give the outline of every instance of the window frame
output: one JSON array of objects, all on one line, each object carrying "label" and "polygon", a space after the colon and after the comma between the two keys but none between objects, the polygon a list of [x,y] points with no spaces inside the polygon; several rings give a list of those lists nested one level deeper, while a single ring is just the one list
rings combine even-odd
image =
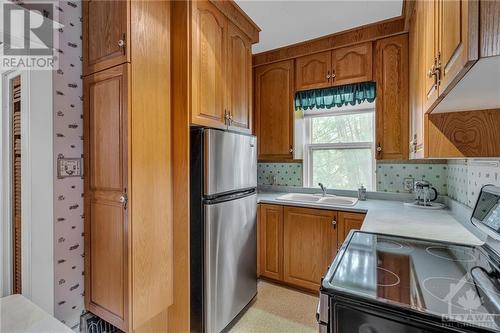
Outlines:
[{"label": "window frame", "polygon": [[[313,151],[318,150],[330,150],[334,149],[338,150],[343,149],[370,149],[372,154],[372,161],[371,184],[364,184],[368,189],[370,191],[375,191],[376,187],[376,169],[375,146],[376,119],[375,118],[375,107],[352,110],[334,110],[330,111],[318,110],[311,110],[304,114],[304,134],[303,157],[303,173],[304,187],[317,187],[317,184],[313,184]],[[311,143],[312,131],[312,118],[361,114],[365,113],[372,113],[373,135],[371,142],[337,143]]]}]

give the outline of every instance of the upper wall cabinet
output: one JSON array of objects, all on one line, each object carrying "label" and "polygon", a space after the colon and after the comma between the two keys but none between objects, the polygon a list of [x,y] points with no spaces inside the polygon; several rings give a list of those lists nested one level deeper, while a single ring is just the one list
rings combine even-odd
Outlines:
[{"label": "upper wall cabinet", "polygon": [[[251,132],[251,95],[252,91],[251,72],[251,48],[253,32],[258,30],[246,17],[239,16],[239,20],[227,16],[236,12],[223,12],[231,3],[217,5],[209,1],[195,1],[192,5],[192,101],[191,123],[197,125],[218,128],[226,128],[246,132]],[[251,27],[252,32],[243,31],[241,27]],[[240,20],[244,20],[246,24],[242,24]]]},{"label": "upper wall cabinet", "polygon": [[[496,134],[491,125],[497,120],[492,120],[499,111],[498,87],[500,83],[500,24],[500,3],[493,1],[456,1],[435,0],[431,1],[416,1],[410,22],[410,117],[411,121],[410,146],[410,158],[493,157],[499,155],[490,148],[486,149],[478,142],[494,142]],[[468,127],[465,131],[460,129]],[[463,111],[475,111],[470,113]]]},{"label": "upper wall cabinet", "polygon": [[296,90],[304,90],[328,87],[368,81],[372,81],[372,43],[368,42],[338,49],[331,51],[322,52],[297,58],[296,63]]},{"label": "upper wall cabinet", "polygon": [[334,86],[370,81],[372,80],[372,43],[369,42],[334,50],[332,54],[332,77]]},{"label": "upper wall cabinet", "polygon": [[233,129],[247,132],[251,132],[251,127],[252,119],[251,115],[252,95],[252,64],[251,43],[248,37],[244,34],[233,24],[229,22],[228,31],[228,60],[227,75],[229,87],[228,88],[228,109],[230,112],[230,125]]},{"label": "upper wall cabinet", "polygon": [[332,56],[331,51],[327,51],[297,58],[296,61],[296,90],[304,90],[328,87],[332,85],[331,74],[331,64]]},{"label": "upper wall cabinet", "polygon": [[130,1],[107,1],[91,0],[89,1],[83,1],[83,24],[84,28],[83,41],[83,74],[87,75],[130,61],[130,53],[128,48],[130,31],[128,20],[130,9]]},{"label": "upper wall cabinet", "polygon": [[258,137],[258,160],[291,160],[293,157],[293,139],[294,101],[293,103],[294,89],[293,81],[294,75],[294,60],[287,60],[263,66],[256,67],[254,75],[255,93],[255,100],[254,104],[256,124],[256,134]]},{"label": "upper wall cabinet", "polygon": [[227,27],[228,23],[225,17],[214,5],[207,1],[197,1],[193,3],[193,24],[192,71],[193,75],[192,86],[192,117],[191,121],[196,124],[214,127],[225,127],[225,115],[227,111],[225,82],[226,78],[227,40]]},{"label": "upper wall cabinet", "polygon": [[404,34],[379,40],[376,44],[376,77],[377,87],[376,110],[376,159],[403,160],[408,159],[408,36]]}]

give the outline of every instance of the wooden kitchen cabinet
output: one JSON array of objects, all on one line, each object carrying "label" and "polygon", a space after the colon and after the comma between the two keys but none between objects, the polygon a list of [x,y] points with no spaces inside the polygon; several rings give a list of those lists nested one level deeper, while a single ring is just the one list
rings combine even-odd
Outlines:
[{"label": "wooden kitchen cabinet", "polygon": [[478,58],[479,6],[479,1],[459,0],[459,1],[437,0],[438,12],[438,18],[439,44],[437,57],[440,68],[439,77],[439,95],[444,94],[449,86],[454,85],[453,81],[461,79],[464,74],[468,71]]},{"label": "wooden kitchen cabinet", "polygon": [[334,50],[332,53],[332,78],[333,86],[364,82],[372,80],[372,42],[367,42]]},{"label": "wooden kitchen cabinet", "polygon": [[[170,20],[170,3],[161,1],[125,2],[130,9],[127,23],[130,27],[129,45],[138,47],[128,47],[131,61],[101,70],[83,77],[84,121],[84,157],[85,263],[85,308],[125,332],[164,331],[167,324],[168,308],[173,304],[172,199],[172,137],[170,87],[170,31],[163,25]],[[84,33],[84,40],[89,40],[89,35],[95,28],[89,16],[93,11],[84,11],[84,19],[89,25]],[[114,45],[115,41],[109,38],[108,42]]]},{"label": "wooden kitchen cabinet", "polygon": [[255,96],[254,105],[256,125],[256,134],[258,138],[258,160],[293,160],[294,99],[294,60],[287,60],[263,66],[256,67],[254,74],[254,85]]},{"label": "wooden kitchen cabinet", "polygon": [[283,280],[283,207],[278,205],[259,204],[259,211],[259,252],[259,270],[258,274],[261,276],[276,280]]},{"label": "wooden kitchen cabinet", "polygon": [[372,43],[368,42],[333,50],[300,57],[296,59],[296,85],[295,87],[297,91],[303,90],[320,88],[364,82],[372,80]]},{"label": "wooden kitchen cabinet", "polygon": [[339,249],[342,245],[342,244],[351,230],[360,230],[363,223],[366,215],[361,213],[343,212],[338,212],[338,236],[337,240]]},{"label": "wooden kitchen cabinet", "polygon": [[269,204],[259,204],[258,227],[259,232],[258,241],[258,273],[259,277],[269,278],[276,282],[281,282],[287,285],[314,292],[319,290],[321,279],[324,275],[349,231],[353,229],[360,229],[365,217],[364,213],[340,212],[336,211]]},{"label": "wooden kitchen cabinet", "polygon": [[226,98],[226,84],[227,38],[228,20],[213,4],[208,1],[197,1],[192,4],[193,9],[192,20],[193,31],[192,46],[192,109],[191,122],[195,124],[200,125],[218,128],[225,128],[227,119],[224,117],[227,111]]},{"label": "wooden kitchen cabinet", "polygon": [[319,290],[321,278],[325,273],[330,263],[332,262],[337,250],[337,212],[328,210],[323,210],[284,206],[283,233],[283,278],[284,282],[313,291]]},{"label": "wooden kitchen cabinet", "polygon": [[[422,57],[423,65],[420,69],[420,79],[423,83],[423,108],[424,112],[430,108],[436,101],[439,95],[438,86],[438,77],[431,74],[438,67],[438,56],[437,58],[439,44],[438,25],[439,24],[438,7],[437,1],[425,1],[417,5],[422,12],[421,22],[423,29],[422,45],[420,45],[423,51]],[[418,30],[420,27],[416,27]]]},{"label": "wooden kitchen cabinet", "polygon": [[325,52],[317,53],[297,58],[296,61],[296,67],[295,71],[296,75],[295,87],[297,91],[304,90],[321,88],[330,87],[332,84],[331,72],[332,68],[332,51],[327,51]]},{"label": "wooden kitchen cabinet", "polygon": [[130,31],[129,19],[130,7],[130,1],[108,1],[91,0],[83,2],[83,74],[87,75],[130,61],[129,41]]},{"label": "wooden kitchen cabinet", "polygon": [[376,158],[380,160],[407,160],[409,157],[409,147],[408,138],[409,134],[408,101],[408,34],[404,34],[386,38],[377,41],[376,46],[376,77],[377,87],[376,110]]},{"label": "wooden kitchen cabinet", "polygon": [[[223,7],[219,7],[211,1],[193,1],[192,8],[192,90],[191,124],[224,129],[228,128],[247,133],[251,131],[251,104],[252,96],[251,57],[251,44],[256,41],[251,39],[252,33],[247,34],[238,27],[239,20],[234,22],[222,11]],[[258,31],[248,19],[239,15],[239,19],[247,20],[242,23],[253,31]]]},{"label": "wooden kitchen cabinet", "polygon": [[228,81],[229,87],[228,100],[228,108],[231,120],[230,125],[231,129],[249,133],[251,132],[252,118],[252,62],[251,41],[241,30],[236,27],[233,23],[229,22],[228,29]]}]

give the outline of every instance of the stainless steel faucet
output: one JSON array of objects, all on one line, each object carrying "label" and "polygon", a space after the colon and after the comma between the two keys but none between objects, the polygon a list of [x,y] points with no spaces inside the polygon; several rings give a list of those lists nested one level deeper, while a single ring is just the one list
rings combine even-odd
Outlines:
[{"label": "stainless steel faucet", "polygon": [[327,188],[321,183],[318,183],[318,184],[322,191],[322,196],[325,197],[326,195]]}]

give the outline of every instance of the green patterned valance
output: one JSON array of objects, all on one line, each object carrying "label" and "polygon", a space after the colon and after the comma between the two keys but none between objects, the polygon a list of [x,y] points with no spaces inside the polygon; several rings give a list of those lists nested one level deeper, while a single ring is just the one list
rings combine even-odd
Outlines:
[{"label": "green patterned valance", "polygon": [[374,102],[376,95],[376,86],[375,82],[365,82],[363,83],[353,84],[334,87],[310,90],[297,92],[295,96],[295,110],[306,110],[315,108],[320,109],[336,107],[341,107],[347,105],[355,105],[366,101],[369,102]]}]

